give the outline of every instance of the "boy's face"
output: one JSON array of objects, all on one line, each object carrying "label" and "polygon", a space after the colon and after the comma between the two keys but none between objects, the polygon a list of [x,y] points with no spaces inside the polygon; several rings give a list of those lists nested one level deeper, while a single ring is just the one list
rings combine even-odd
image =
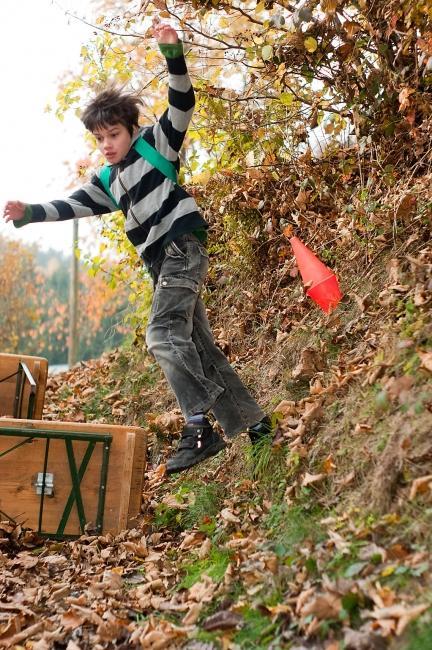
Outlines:
[{"label": "boy's face", "polygon": [[118,163],[126,156],[130,148],[132,138],[127,128],[122,123],[117,123],[113,125],[107,125],[103,127],[98,127],[93,133],[96,139],[98,146],[98,148],[110,165]]}]

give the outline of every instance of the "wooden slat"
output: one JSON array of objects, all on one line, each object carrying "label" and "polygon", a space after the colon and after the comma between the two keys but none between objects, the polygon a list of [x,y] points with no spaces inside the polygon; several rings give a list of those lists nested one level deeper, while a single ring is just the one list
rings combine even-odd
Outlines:
[{"label": "wooden slat", "polygon": [[[72,438],[74,433],[97,434],[110,434],[112,438],[106,494],[103,532],[117,533],[129,525],[134,525],[134,519],[140,512],[146,455],[146,435],[142,428],[113,425],[9,419],[0,419],[0,428],[15,428],[33,430],[59,431]],[[34,483],[38,472],[42,472],[45,449],[45,439],[34,439],[29,443],[21,446],[0,459],[0,510],[13,517],[31,528],[37,528],[40,499],[35,490]],[[54,474],[54,497],[45,496],[42,532],[55,532],[62,516],[72,485],[64,440],[51,440],[47,472]],[[81,491],[87,520],[95,523],[96,518],[102,457],[102,443],[97,443],[81,485]],[[64,534],[80,534],[79,521],[75,503]],[[10,435],[0,435],[0,453],[23,441],[22,437]],[[87,442],[74,441],[73,446],[76,463],[78,469],[87,447]]]},{"label": "wooden slat", "polygon": [[[22,361],[27,365],[37,383],[35,405],[34,419],[42,419],[48,370],[48,362],[46,358],[30,356],[0,353],[0,416],[13,417],[16,383],[16,375],[3,382],[1,380],[17,372],[19,362]],[[28,404],[30,392],[28,383],[26,381],[23,400],[23,413],[27,413]]]},{"label": "wooden slat", "polygon": [[131,485],[133,473],[133,463],[135,448],[135,434],[131,432],[127,432],[123,465],[123,470],[122,474],[124,479],[120,487],[119,518],[119,525],[125,529],[127,526],[129,511],[129,504],[131,493],[130,487]]}]

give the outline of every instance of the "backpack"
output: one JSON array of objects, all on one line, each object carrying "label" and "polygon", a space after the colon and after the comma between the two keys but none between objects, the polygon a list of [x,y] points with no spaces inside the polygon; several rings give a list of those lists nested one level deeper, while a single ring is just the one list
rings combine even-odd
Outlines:
[{"label": "backpack", "polygon": [[[138,153],[146,160],[174,183],[178,183],[177,172],[172,162],[168,160],[158,151],[143,138],[140,135],[133,146]],[[99,171],[99,178],[106,192],[118,209],[120,209],[111,192],[109,183],[111,166],[105,164]]]}]

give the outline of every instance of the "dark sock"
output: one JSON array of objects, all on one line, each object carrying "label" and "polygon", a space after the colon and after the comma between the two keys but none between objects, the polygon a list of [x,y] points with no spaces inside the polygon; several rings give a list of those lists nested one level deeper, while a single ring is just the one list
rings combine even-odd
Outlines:
[{"label": "dark sock", "polygon": [[209,424],[209,422],[207,418],[204,413],[201,412],[193,415],[187,418],[187,424],[191,424],[205,426]]}]

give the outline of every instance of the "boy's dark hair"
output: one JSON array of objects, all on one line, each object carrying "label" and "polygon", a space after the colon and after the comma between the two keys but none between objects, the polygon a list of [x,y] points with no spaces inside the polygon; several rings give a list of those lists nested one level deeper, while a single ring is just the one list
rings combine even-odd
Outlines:
[{"label": "boy's dark hair", "polygon": [[117,89],[111,88],[100,93],[89,103],[82,114],[81,119],[88,131],[93,132],[98,128],[120,123],[124,125],[132,136],[134,127],[138,125],[139,107],[144,102],[136,95],[124,93]]}]

